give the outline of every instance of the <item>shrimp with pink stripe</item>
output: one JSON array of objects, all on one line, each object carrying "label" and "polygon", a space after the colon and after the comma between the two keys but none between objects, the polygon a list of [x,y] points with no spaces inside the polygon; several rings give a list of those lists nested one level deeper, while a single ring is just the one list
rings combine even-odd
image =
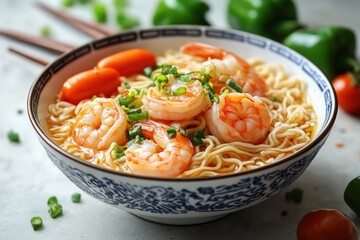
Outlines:
[{"label": "shrimp with pink stripe", "polygon": [[213,76],[211,80],[214,85],[215,90],[219,93],[220,89],[225,86],[226,80],[230,79],[242,87],[244,93],[248,93],[254,96],[265,96],[268,88],[263,78],[257,74],[254,68],[245,60],[235,54],[220,48],[211,45],[200,43],[187,43],[182,46],[180,50],[183,54],[185,54],[206,59],[202,66]]}]

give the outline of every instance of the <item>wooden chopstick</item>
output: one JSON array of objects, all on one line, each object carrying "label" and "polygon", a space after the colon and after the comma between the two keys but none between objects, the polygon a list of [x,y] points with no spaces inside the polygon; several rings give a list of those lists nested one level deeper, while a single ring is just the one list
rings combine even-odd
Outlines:
[{"label": "wooden chopstick", "polygon": [[0,35],[2,35],[15,40],[26,43],[57,53],[62,53],[67,52],[74,49],[76,47],[71,45],[54,40],[48,38],[35,36],[29,34],[21,33],[10,30],[8,30],[0,29]]},{"label": "wooden chopstick", "polygon": [[59,18],[70,25],[80,30],[90,36],[96,39],[102,38],[116,33],[118,32],[117,30],[106,26],[94,23],[87,22],[71,15],[69,14],[64,11],[53,8],[43,3],[39,2],[36,4],[42,9],[46,11]]},{"label": "wooden chopstick", "polygon": [[25,58],[41,65],[45,66],[49,64],[49,62],[33,55],[31,55],[20,50],[10,47],[8,49],[9,51]]}]

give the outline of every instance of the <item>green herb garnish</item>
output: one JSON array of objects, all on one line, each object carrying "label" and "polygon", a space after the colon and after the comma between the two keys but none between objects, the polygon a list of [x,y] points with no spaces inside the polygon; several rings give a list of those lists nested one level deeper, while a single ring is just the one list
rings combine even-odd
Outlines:
[{"label": "green herb garnish", "polygon": [[302,202],[303,194],[303,190],[299,188],[295,187],[297,188],[292,189],[291,191],[287,191],[285,194],[285,197],[286,201],[293,201],[295,203],[300,203]]},{"label": "green herb garnish", "polygon": [[136,121],[140,120],[144,120],[148,118],[148,111],[146,111],[136,114],[128,114],[128,118],[131,120],[135,120]]},{"label": "green herb garnish", "polygon": [[120,158],[124,156],[125,156],[125,152],[124,152],[126,148],[127,147],[121,146],[116,145],[114,148],[114,150],[116,158]]},{"label": "green herb garnish", "polygon": [[77,203],[79,203],[81,200],[81,194],[79,193],[73,193],[71,196],[71,198],[72,202]]},{"label": "green herb garnish", "polygon": [[271,101],[281,103],[281,100],[278,98],[273,96],[271,97],[270,98]]},{"label": "green herb garnish", "polygon": [[124,96],[126,95],[122,96],[118,99],[118,102],[120,106],[124,106],[128,107],[129,105],[135,101],[135,97],[133,96]]},{"label": "green herb garnish", "polygon": [[49,197],[49,198],[47,202],[47,204],[50,208],[52,205],[58,204],[58,201],[56,196],[53,196]]},{"label": "green herb garnish", "polygon": [[144,75],[148,77],[151,77],[151,75],[153,71],[152,67],[148,67],[144,68]]},{"label": "green herb garnish", "polygon": [[16,143],[20,143],[20,138],[19,134],[11,130],[11,131],[8,132],[7,136],[10,142]]},{"label": "green herb garnish", "polygon": [[52,34],[51,28],[48,26],[43,26],[40,30],[41,35],[45,37],[50,37]]},{"label": "green herb garnish", "polygon": [[57,203],[53,204],[52,204],[49,209],[48,211],[51,217],[54,218],[55,218],[62,214],[62,205],[61,205]]},{"label": "green herb garnish", "polygon": [[177,96],[185,94],[187,91],[186,87],[182,86],[180,87],[179,87],[174,91],[171,93],[175,96]]},{"label": "green herb garnish", "polygon": [[243,89],[242,87],[230,79],[229,78],[226,82],[226,83],[229,87],[233,89],[237,92],[242,93]]},{"label": "green herb garnish", "polygon": [[167,133],[170,139],[171,138],[175,138],[176,136],[176,129],[172,127],[170,127],[166,129]]},{"label": "green herb garnish", "polygon": [[36,217],[31,218],[31,224],[33,228],[35,231],[40,229],[42,227],[43,223],[42,218],[38,216],[34,216]]}]

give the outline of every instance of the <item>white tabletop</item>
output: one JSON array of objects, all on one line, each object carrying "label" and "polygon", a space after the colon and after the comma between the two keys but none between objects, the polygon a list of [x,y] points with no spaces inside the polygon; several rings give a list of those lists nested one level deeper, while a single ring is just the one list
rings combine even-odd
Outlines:
[{"label": "white tabletop", "polygon": [[[78,204],[72,203],[70,197],[73,192],[82,192],[64,176],[47,157],[32,128],[26,112],[27,93],[31,84],[41,72],[43,67],[7,52],[9,45],[36,54],[52,61],[56,56],[8,39],[0,37],[0,110],[1,115],[0,138],[0,239],[157,239],[273,239],[282,240],[295,239],[297,225],[302,216],[312,210],[320,208],[333,208],[344,212],[354,219],[360,233],[359,220],[343,201],[343,193],[348,181],[360,175],[360,119],[349,116],[340,110],[334,127],[329,138],[313,162],[304,173],[290,188],[299,187],[305,191],[302,204],[286,203],[283,192],[260,204],[235,213],[215,222],[192,226],[172,226],[157,224],[140,219],[128,213],[104,204],[82,193],[82,202]],[[76,45],[86,43],[90,38],[37,8],[34,4],[35,0],[0,0],[0,27],[38,35],[43,26],[49,26],[53,32],[53,38]],[[296,0],[300,21],[310,26],[335,25],[347,26],[356,31],[360,47],[360,0]],[[156,1],[146,1],[134,0],[130,2],[129,10],[141,18],[143,27],[151,26],[151,15]],[[214,26],[227,27],[225,15],[227,1],[213,1],[206,1],[212,6],[208,17]],[[63,215],[55,219],[51,218],[47,212],[47,198],[52,195],[56,195],[63,206]],[[44,227],[38,231],[33,231],[30,222],[31,216],[42,216]],[[91,18],[89,7],[79,6],[69,11],[87,19]],[[20,133],[21,144],[14,144],[9,142],[6,135],[10,129]],[[45,1],[54,6],[60,6],[60,0]],[[287,211],[287,216],[281,216],[282,211]],[[356,55],[360,57],[359,47]]]}]

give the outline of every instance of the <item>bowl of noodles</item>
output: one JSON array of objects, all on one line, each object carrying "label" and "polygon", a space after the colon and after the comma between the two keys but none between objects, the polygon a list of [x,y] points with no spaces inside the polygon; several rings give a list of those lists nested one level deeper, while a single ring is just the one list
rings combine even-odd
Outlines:
[{"label": "bowl of noodles", "polygon": [[103,202],[148,220],[168,224],[193,224],[211,221],[231,213],[264,201],[288,186],[301,175],[314,158],[327,139],[336,117],[337,102],[331,85],[318,68],[302,56],[278,43],[262,37],[239,31],[196,26],[172,26],[143,29],[121,33],[91,42],[63,55],[54,62],[48,65],[31,87],[28,98],[28,111],[31,122],[49,158],[71,181],[86,193]]}]

